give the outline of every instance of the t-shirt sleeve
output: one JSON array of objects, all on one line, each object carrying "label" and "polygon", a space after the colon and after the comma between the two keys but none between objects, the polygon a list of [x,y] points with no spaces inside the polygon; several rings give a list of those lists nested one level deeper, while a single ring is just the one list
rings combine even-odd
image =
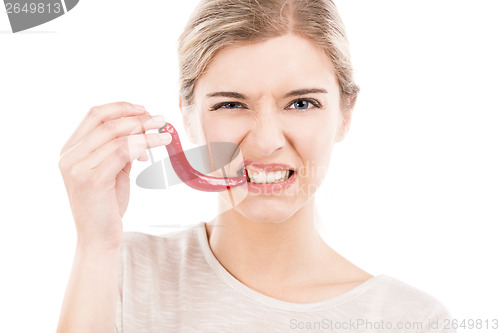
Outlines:
[{"label": "t-shirt sleeve", "polygon": [[446,333],[456,333],[456,330],[451,327],[451,323],[452,319],[451,315],[445,306],[440,302],[436,301],[433,307],[431,307],[426,316],[422,321],[424,324],[424,330],[421,332]]}]

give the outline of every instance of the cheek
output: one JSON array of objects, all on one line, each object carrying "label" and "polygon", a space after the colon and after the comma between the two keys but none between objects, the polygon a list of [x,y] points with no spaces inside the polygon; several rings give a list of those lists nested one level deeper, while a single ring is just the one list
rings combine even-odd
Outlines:
[{"label": "cheek", "polygon": [[301,176],[306,176],[308,182],[315,183],[320,183],[327,173],[335,140],[336,129],[334,120],[324,118],[321,122],[316,121],[312,122],[304,121],[300,126],[296,126],[292,144],[299,155],[303,164],[301,168],[303,169]]},{"label": "cheek", "polygon": [[299,154],[303,164],[301,168],[305,169],[303,176],[309,177],[312,182],[320,181],[326,174],[330,159],[332,147],[326,142],[330,140],[330,135],[321,132],[317,132],[313,135],[307,136],[303,136],[303,138],[296,147],[298,154]]},{"label": "cheek", "polygon": [[248,122],[243,119],[239,119],[235,117],[219,117],[216,115],[207,115],[206,113],[202,115],[201,119],[203,133],[207,142],[231,142],[237,144],[243,140],[243,136],[248,132]]}]

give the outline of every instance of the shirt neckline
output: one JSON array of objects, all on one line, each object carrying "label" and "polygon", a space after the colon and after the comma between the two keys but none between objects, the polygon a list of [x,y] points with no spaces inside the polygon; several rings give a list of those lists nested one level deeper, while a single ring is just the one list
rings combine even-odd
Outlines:
[{"label": "shirt neckline", "polygon": [[353,288],[343,293],[332,298],[316,302],[306,303],[296,303],[276,299],[258,292],[245,285],[229,273],[216,258],[210,248],[207,235],[206,222],[202,221],[196,227],[197,240],[201,250],[208,264],[216,275],[226,284],[233,289],[256,302],[274,308],[289,311],[303,312],[310,311],[319,310],[340,305],[349,301],[357,297],[380,282],[389,278],[386,274],[380,274],[372,277]]}]

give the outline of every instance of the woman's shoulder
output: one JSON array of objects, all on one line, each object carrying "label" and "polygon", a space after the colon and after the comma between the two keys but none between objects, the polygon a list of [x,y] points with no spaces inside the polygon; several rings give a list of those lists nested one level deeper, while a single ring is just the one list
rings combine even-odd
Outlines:
[{"label": "woman's shoulder", "polygon": [[387,313],[393,313],[403,317],[406,315],[412,318],[419,317],[429,321],[434,318],[442,320],[450,317],[448,310],[445,306],[439,299],[425,291],[411,284],[404,282],[397,278],[386,274],[382,274],[376,277],[379,281],[374,287],[370,289],[367,296],[375,303],[379,304]]},{"label": "woman's shoulder", "polygon": [[438,299],[422,289],[413,285],[403,281],[393,276],[386,274],[380,274],[381,283],[379,283],[378,293],[384,295],[388,298],[392,298],[399,299],[406,302],[410,303],[414,303],[418,302],[429,305],[438,302]]},{"label": "woman's shoulder", "polygon": [[198,230],[197,229],[204,226],[203,222],[198,223],[183,227],[183,229],[170,232],[166,234],[157,235],[134,231],[124,232],[121,248],[122,257],[140,257],[143,259],[160,259],[160,257],[173,256],[179,256],[180,253],[185,252],[196,247],[198,242],[197,237]]}]

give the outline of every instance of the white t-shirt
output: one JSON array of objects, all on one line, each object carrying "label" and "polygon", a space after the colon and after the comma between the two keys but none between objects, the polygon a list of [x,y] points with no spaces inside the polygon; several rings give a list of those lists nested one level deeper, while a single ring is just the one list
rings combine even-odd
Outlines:
[{"label": "white t-shirt", "polygon": [[119,279],[119,296],[116,314],[116,332],[134,333],[149,332],[298,332],[456,332],[451,329],[444,329],[451,317],[445,307],[435,298],[386,274],[375,276],[345,293],[323,301],[311,303],[293,303],[272,298],[249,288],[234,277],[220,264],[209,248],[205,221],[194,226],[162,236],[158,236],[135,232],[126,232],[122,243]]}]

